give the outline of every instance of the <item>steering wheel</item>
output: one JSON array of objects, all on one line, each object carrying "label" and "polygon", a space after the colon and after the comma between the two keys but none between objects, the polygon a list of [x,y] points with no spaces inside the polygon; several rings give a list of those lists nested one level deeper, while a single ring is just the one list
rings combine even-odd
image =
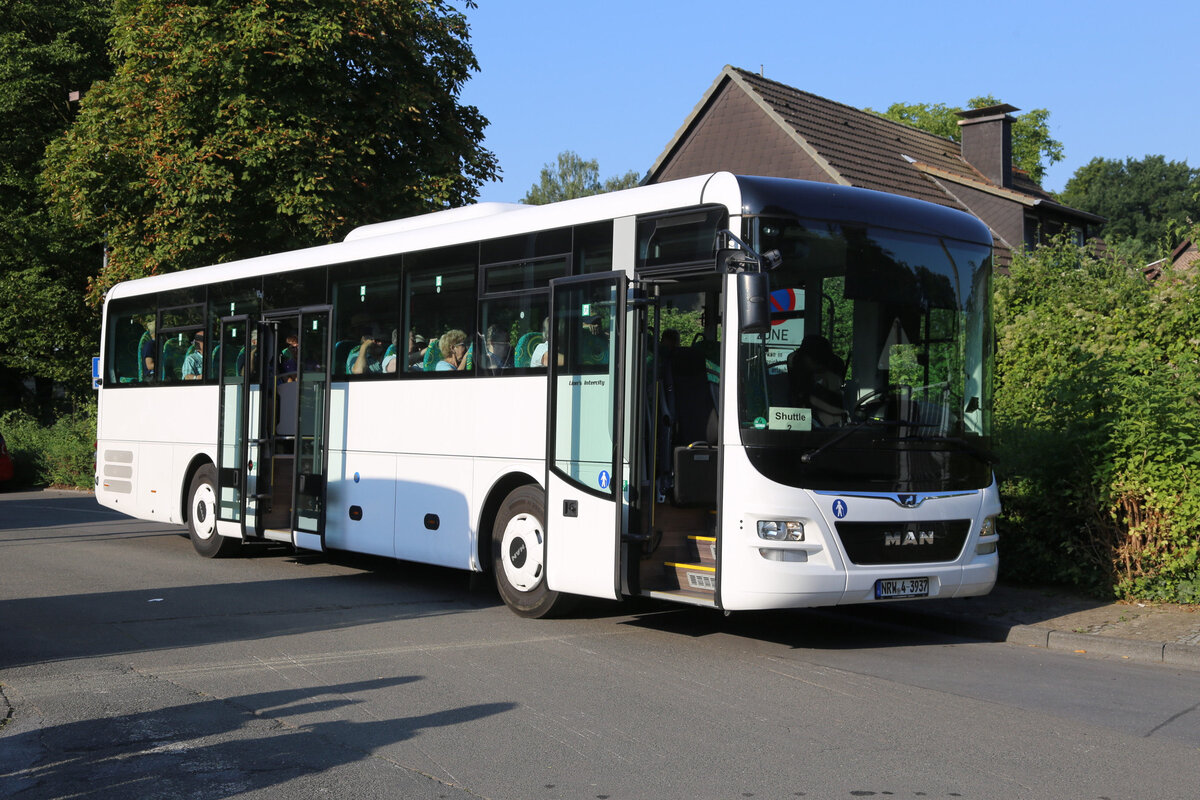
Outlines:
[{"label": "steering wheel", "polygon": [[867,416],[869,408],[879,406],[885,403],[887,399],[887,391],[877,389],[869,392],[858,400],[853,407],[852,412],[852,416]]}]

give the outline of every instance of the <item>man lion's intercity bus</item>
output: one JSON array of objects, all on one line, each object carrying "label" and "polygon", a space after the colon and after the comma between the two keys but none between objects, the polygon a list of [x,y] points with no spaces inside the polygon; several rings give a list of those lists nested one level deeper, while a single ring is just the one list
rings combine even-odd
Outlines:
[{"label": "man lion's intercity bus", "polygon": [[136,517],[186,525],[201,556],[229,556],[247,542],[276,541],[311,550],[350,551],[493,573],[502,598],[516,613],[537,618],[561,610],[574,597],[647,596],[729,611],[984,595],[996,580],[998,494],[989,461],[992,368],[991,235],[970,215],[910,199],[840,186],[718,173],[539,207],[488,203],[357,228],[344,242],[127,282],[112,288],[105,302],[96,485],[100,503]]}]

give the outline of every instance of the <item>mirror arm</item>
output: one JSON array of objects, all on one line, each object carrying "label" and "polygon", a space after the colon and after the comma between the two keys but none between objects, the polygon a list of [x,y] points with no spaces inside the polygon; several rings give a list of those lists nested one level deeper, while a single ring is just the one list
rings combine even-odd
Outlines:
[{"label": "mirror arm", "polygon": [[776,248],[761,255],[730,230],[726,229],[718,232],[718,235],[724,235],[728,240],[737,245],[737,249],[722,249],[718,251],[718,266],[728,272],[742,272],[752,266],[759,272],[774,270],[782,264],[782,257],[780,253]]}]

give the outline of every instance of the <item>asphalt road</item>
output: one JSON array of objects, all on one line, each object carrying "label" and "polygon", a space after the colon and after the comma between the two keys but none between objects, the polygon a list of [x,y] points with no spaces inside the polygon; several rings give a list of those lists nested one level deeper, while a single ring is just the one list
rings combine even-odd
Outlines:
[{"label": "asphalt road", "polygon": [[574,619],[535,622],[511,615],[488,584],[472,583],[465,573],[373,559],[260,550],[245,558],[210,562],[195,555],[179,529],[135,521],[99,508],[87,494],[0,493],[0,719],[0,798],[513,798],[785,798],[789,797],[1194,798],[1200,785],[1200,672],[952,638],[831,611],[754,613],[725,617],[701,610],[643,603],[590,604]]}]

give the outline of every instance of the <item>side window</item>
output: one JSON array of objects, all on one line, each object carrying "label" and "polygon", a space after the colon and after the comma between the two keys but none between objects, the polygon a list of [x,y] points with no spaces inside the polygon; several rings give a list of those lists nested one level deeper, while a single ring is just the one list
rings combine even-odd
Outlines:
[{"label": "side window", "polygon": [[204,315],[204,304],[194,304],[186,306],[162,309],[159,314],[158,327],[158,362],[156,366],[157,380],[163,383],[173,383],[183,381],[202,381],[205,376],[204,354],[205,350]]},{"label": "side window", "polygon": [[153,296],[149,298],[134,298],[113,301],[108,311],[106,336],[105,385],[116,386],[153,382],[158,355],[155,334],[157,319]]},{"label": "side window", "polygon": [[256,315],[261,307],[262,283],[260,277],[211,286],[209,293],[209,321],[206,337],[207,364],[209,377],[218,377],[221,364],[227,365],[226,377],[233,377],[242,374],[247,359],[244,338],[228,345],[236,349],[223,355],[222,348],[226,346],[221,340],[220,318],[245,314]]},{"label": "side window", "polygon": [[483,271],[485,299],[481,305],[481,316],[483,357],[479,362],[481,371],[490,374],[506,374],[545,367],[549,281],[569,274],[569,259],[565,256],[532,262],[526,261],[486,267]]},{"label": "side window", "polygon": [[545,291],[523,295],[484,301],[481,310],[481,326],[483,330],[483,357],[478,361],[480,372],[484,374],[509,374],[545,367],[546,338],[547,332],[545,328],[548,320],[548,295]]},{"label": "side window", "polygon": [[476,299],[476,247],[472,245],[424,253],[410,257],[411,269],[407,270],[405,294],[405,318],[408,322],[412,339],[423,338],[426,345],[419,360],[410,366],[410,372],[461,374],[472,371],[476,360],[483,351],[481,340],[484,333],[475,331]]},{"label": "side window", "polygon": [[401,369],[403,344],[399,335],[399,313],[398,295],[400,258],[394,257],[333,268],[332,273],[335,339],[331,375],[343,377],[383,378],[392,375]]},{"label": "side window", "polygon": [[575,227],[573,254],[575,266],[574,274],[588,274],[611,271],[613,255],[613,223],[608,221]]},{"label": "side window", "polygon": [[727,226],[727,215],[723,207],[709,207],[639,218],[637,226],[638,245],[637,266],[642,271],[691,265],[710,267],[715,256],[717,232]]}]

